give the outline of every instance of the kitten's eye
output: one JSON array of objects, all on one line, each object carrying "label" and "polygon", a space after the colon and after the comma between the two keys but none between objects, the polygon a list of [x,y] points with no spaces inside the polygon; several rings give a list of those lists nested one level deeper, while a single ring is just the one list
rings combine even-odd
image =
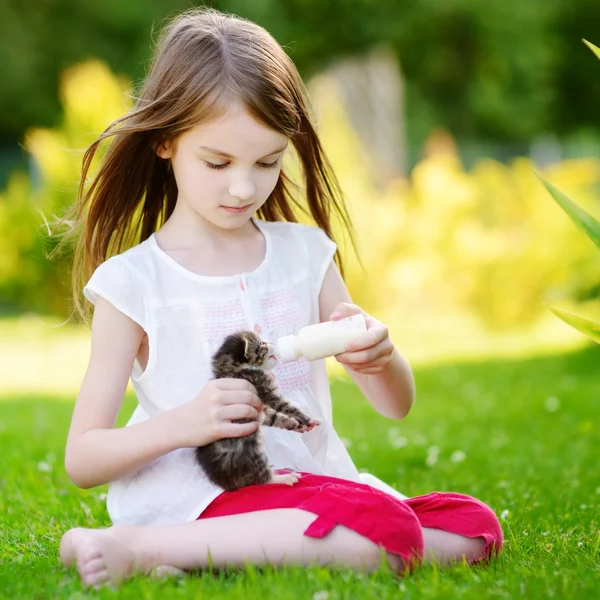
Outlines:
[{"label": "kitten's eye", "polygon": [[267,346],[267,342],[263,341],[259,342],[259,345],[263,347],[266,346]]}]

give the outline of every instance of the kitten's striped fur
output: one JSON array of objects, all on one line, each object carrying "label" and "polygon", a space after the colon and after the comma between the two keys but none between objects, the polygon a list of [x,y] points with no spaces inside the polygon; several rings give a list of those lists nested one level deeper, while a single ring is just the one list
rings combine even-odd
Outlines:
[{"label": "kitten's striped fur", "polygon": [[[253,384],[262,403],[258,429],[253,433],[245,437],[221,439],[209,445],[196,448],[195,453],[197,460],[213,483],[227,490],[233,490],[250,485],[277,482],[292,484],[299,478],[296,474],[283,475],[274,475],[269,465],[262,443],[261,426],[270,426],[305,433],[321,423],[317,420],[309,417],[278,395],[274,384],[265,371],[274,360],[269,345],[252,332],[243,331],[228,336],[213,357],[212,366],[215,378],[242,378]],[[233,421],[240,423],[249,422],[250,418]]]}]

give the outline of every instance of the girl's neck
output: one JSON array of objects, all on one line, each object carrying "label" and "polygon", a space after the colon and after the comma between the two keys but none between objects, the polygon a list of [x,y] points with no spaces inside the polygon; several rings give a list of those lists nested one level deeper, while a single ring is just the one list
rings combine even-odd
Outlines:
[{"label": "girl's neck", "polygon": [[180,249],[204,249],[211,248],[217,250],[248,242],[257,239],[261,234],[251,219],[242,227],[235,229],[223,229],[216,226],[197,214],[183,214],[187,211],[176,208],[173,213],[156,234],[157,238],[163,247],[167,248],[172,247]]},{"label": "girl's neck", "polygon": [[181,214],[175,217],[175,211],[155,236],[159,249],[190,272],[202,276],[229,276],[252,272],[266,260],[267,242],[261,230],[250,220],[242,227],[232,230],[222,230],[213,226],[209,223],[200,223],[197,215],[191,215],[186,219],[181,219]]}]

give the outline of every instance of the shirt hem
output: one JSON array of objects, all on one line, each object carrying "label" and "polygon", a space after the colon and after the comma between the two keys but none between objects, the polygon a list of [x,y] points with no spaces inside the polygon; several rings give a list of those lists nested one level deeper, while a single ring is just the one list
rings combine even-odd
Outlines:
[{"label": "shirt hem", "polygon": [[226,490],[220,490],[215,492],[198,504],[194,510],[190,512],[185,520],[187,522],[196,521],[204,511],[216,498],[222,494]]}]

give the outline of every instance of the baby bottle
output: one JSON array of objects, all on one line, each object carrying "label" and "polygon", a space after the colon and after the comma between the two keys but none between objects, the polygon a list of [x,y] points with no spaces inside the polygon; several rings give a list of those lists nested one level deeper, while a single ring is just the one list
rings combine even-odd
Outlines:
[{"label": "baby bottle", "polygon": [[276,343],[276,355],[282,363],[291,362],[303,357],[310,361],[340,354],[345,351],[345,345],[360,336],[366,329],[365,317],[360,313],[337,321],[331,321],[303,327],[299,331],[297,335],[291,335],[279,338]]}]

